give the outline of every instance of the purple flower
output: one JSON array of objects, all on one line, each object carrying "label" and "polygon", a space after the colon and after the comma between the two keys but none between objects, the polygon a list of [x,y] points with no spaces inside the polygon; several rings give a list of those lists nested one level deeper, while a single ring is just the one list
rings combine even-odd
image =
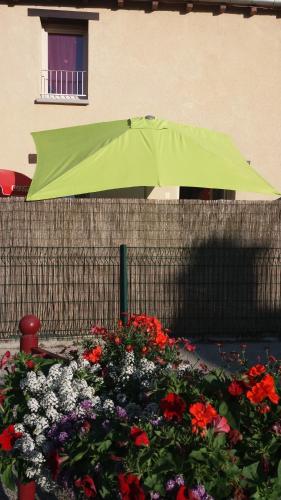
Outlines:
[{"label": "purple flower", "polygon": [[91,410],[93,406],[93,404],[91,400],[84,400],[80,403],[80,407],[85,410]]},{"label": "purple flower", "polygon": [[126,419],[127,417],[127,413],[125,409],[119,406],[117,406],[116,409],[116,413],[118,418],[122,419]]},{"label": "purple flower", "polygon": [[175,488],[176,484],[174,480],[172,479],[171,479],[167,481],[166,486],[166,491],[171,491]]},{"label": "purple flower", "polygon": [[182,475],[178,475],[175,477],[175,481],[178,486],[183,486],[185,483],[184,479]]},{"label": "purple flower", "polygon": [[60,432],[58,436],[58,440],[61,444],[65,443],[65,442],[69,437],[68,433],[66,432]]},{"label": "purple flower", "polygon": [[162,417],[157,417],[157,418],[150,420],[150,423],[154,426],[158,426],[160,425],[162,421]]},{"label": "purple flower", "polygon": [[199,485],[191,489],[191,491],[193,495],[194,499],[199,500],[214,500],[206,491],[204,486],[203,485]]},{"label": "purple flower", "polygon": [[160,494],[157,492],[150,492],[150,499],[153,500],[158,500],[160,498]]}]

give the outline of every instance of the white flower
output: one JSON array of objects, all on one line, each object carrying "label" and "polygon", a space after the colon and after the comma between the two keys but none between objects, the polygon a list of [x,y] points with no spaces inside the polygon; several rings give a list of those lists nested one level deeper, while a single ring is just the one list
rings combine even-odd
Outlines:
[{"label": "white flower", "polygon": [[25,414],[23,418],[23,421],[26,426],[31,427],[31,428],[36,426],[38,418],[39,417],[35,414]]},{"label": "white flower", "polygon": [[76,361],[71,361],[69,365],[69,367],[72,371],[74,374],[78,369],[78,365]]},{"label": "white flower", "polygon": [[35,477],[37,476],[35,475],[37,475],[39,471],[38,472],[38,467],[30,467],[32,466],[25,468],[25,474],[27,478],[31,479]]},{"label": "white flower", "polygon": [[114,412],[114,408],[115,408],[113,400],[107,399],[103,402],[103,410],[108,414],[113,414]]},{"label": "white flower", "polygon": [[18,423],[14,425],[15,429],[15,431],[19,433],[23,433],[25,432],[25,428],[23,424],[19,423]]},{"label": "white flower", "polygon": [[49,475],[48,475],[42,471],[38,477],[37,477],[36,481],[39,486],[46,491],[49,492],[55,489],[57,485],[51,480]]},{"label": "white flower", "polygon": [[46,409],[46,417],[53,423],[57,422],[61,419],[62,415],[54,408],[50,406]]},{"label": "white flower", "polygon": [[40,434],[35,437],[35,439],[36,445],[41,447],[43,444],[44,443],[45,443],[47,438],[46,438],[44,434]]},{"label": "white flower", "polygon": [[31,398],[27,401],[27,405],[30,410],[32,413],[36,413],[37,412],[39,408],[39,404],[37,400],[35,398]]},{"label": "white flower", "polygon": [[98,373],[101,368],[101,365],[98,363],[95,364],[91,366],[90,365],[89,372],[93,374]]},{"label": "white flower", "polygon": [[23,452],[23,454],[26,454],[32,452],[35,448],[35,444],[30,434],[26,433],[21,437],[22,438],[17,439],[14,446]]},{"label": "white flower", "polygon": [[90,362],[82,357],[80,357],[77,362],[78,368],[78,369],[82,369],[89,368],[91,366]]},{"label": "white flower", "polygon": [[190,363],[186,362],[182,362],[178,365],[177,370],[179,376],[183,376],[186,372],[190,371],[191,367]]},{"label": "white flower", "polygon": [[58,399],[53,391],[49,391],[45,393],[41,402],[41,407],[44,409],[48,409],[49,407],[56,408],[58,405],[59,404]]},{"label": "white flower", "polygon": [[40,451],[36,450],[30,453],[29,453],[27,457],[29,461],[35,464],[41,464],[45,462],[45,459],[43,455]]},{"label": "white flower", "polygon": [[101,400],[99,396],[95,396],[92,398],[93,408],[97,411],[99,411],[101,408]]},{"label": "white flower", "polygon": [[156,367],[155,363],[152,361],[150,361],[145,358],[144,358],[140,360],[140,371],[144,373],[142,374],[151,374],[155,371]]},{"label": "white flower", "polygon": [[49,425],[48,420],[44,417],[40,417],[37,419],[37,423],[35,428],[33,432],[34,435],[38,435],[43,433],[43,431],[49,427]]}]

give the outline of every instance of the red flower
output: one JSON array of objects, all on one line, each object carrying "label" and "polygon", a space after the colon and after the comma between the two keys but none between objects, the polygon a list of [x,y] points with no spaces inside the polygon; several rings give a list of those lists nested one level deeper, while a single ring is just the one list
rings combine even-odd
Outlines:
[{"label": "red flower", "polygon": [[249,369],[248,374],[249,377],[256,377],[262,374],[266,371],[266,367],[265,366],[261,364],[257,364]]},{"label": "red flower", "polygon": [[268,357],[268,361],[271,363],[273,363],[277,362],[277,358],[275,356],[271,355]]},{"label": "red flower", "polygon": [[22,433],[18,432],[15,431],[15,429],[14,424],[10,425],[5,429],[4,429],[0,435],[0,445],[3,451],[10,451],[13,449],[15,441],[22,436]]},{"label": "red flower", "polygon": [[35,365],[34,361],[30,360],[27,360],[25,363],[25,364],[28,369],[34,369],[36,365]]},{"label": "red flower", "polygon": [[64,458],[59,455],[56,450],[49,454],[47,461],[48,466],[51,471],[51,476],[54,481],[56,481],[57,478],[60,471],[60,467],[62,462],[63,462]]},{"label": "red flower", "polygon": [[270,412],[271,410],[270,406],[266,404],[262,404],[259,410],[260,413],[262,414],[266,414]]},{"label": "red flower", "polygon": [[183,418],[183,414],[186,408],[186,405],[184,401],[181,397],[174,393],[168,393],[167,396],[160,401],[160,406],[163,412],[164,417],[166,420],[170,420],[175,419],[181,422]]},{"label": "red flower", "polygon": [[169,337],[164,332],[160,331],[161,332],[157,332],[154,343],[159,346],[161,349],[165,348],[165,347],[169,341]]},{"label": "red flower", "polygon": [[82,432],[86,432],[85,433],[90,431],[91,429],[91,423],[87,420],[85,420],[82,424],[81,428]]},{"label": "red flower", "polygon": [[198,428],[205,429],[207,425],[211,423],[215,418],[217,416],[217,412],[214,407],[210,404],[198,403],[190,405],[189,411],[192,416],[193,414],[192,423],[192,432],[198,432]]},{"label": "red flower", "polygon": [[94,364],[99,362],[102,355],[102,348],[99,346],[97,346],[90,351],[86,351],[83,355],[84,359],[88,360],[89,361]]},{"label": "red flower", "polygon": [[132,352],[133,350],[133,346],[130,344],[128,344],[125,349],[126,349],[127,352]]},{"label": "red flower", "polygon": [[188,490],[186,486],[182,485],[179,489],[177,493],[176,500],[188,500],[190,498],[189,495]]},{"label": "red flower", "polygon": [[240,441],[244,438],[243,437],[241,433],[237,430],[235,429],[231,429],[228,434],[228,437],[231,444],[235,445]]},{"label": "red flower", "polygon": [[6,351],[6,352],[3,356],[0,362],[0,367],[1,369],[6,365],[8,361],[11,356],[11,355],[10,351]]},{"label": "red flower", "polygon": [[280,398],[276,392],[275,387],[274,380],[271,375],[267,374],[263,379],[252,387],[246,394],[247,398],[254,404],[262,402],[265,398],[269,398],[274,404],[278,404]]},{"label": "red flower", "polygon": [[139,427],[135,426],[133,426],[132,428],[131,426],[130,435],[133,440],[134,440],[134,444],[139,447],[140,446],[149,446],[150,442],[148,436],[146,432],[141,430]]},{"label": "red flower", "polygon": [[228,387],[228,392],[233,396],[237,396],[241,395],[244,391],[244,387],[243,383],[236,380],[233,380]]},{"label": "red flower", "polygon": [[122,500],[145,500],[145,495],[143,490],[140,485],[140,482],[138,477],[132,474],[126,474],[120,473],[118,476],[119,488],[121,495]]},{"label": "red flower", "polygon": [[122,339],[121,341],[120,337],[116,336],[114,339],[114,342],[116,345],[120,345],[122,343]]},{"label": "red flower", "polygon": [[96,497],[97,493],[96,487],[94,481],[89,475],[85,475],[82,479],[79,479],[75,481],[75,486],[80,489],[82,489],[84,493],[87,498],[92,498]]}]

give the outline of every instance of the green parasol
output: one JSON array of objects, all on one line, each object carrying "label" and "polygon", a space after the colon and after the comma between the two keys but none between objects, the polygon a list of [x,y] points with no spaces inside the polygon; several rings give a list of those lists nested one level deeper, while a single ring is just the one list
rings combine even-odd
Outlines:
[{"label": "green parasol", "polygon": [[47,199],[120,188],[143,186],[184,186],[232,190],[277,195],[281,194],[259,175],[245,160],[227,135],[202,128],[179,124],[151,117],[145,117],[64,128],[32,133],[36,144],[38,163],[27,197],[28,201]]}]

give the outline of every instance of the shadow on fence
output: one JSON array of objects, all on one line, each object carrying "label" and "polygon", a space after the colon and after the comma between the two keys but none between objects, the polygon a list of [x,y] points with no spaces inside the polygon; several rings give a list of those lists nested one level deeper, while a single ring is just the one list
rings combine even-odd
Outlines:
[{"label": "shadow on fence", "polygon": [[281,282],[281,252],[279,248],[241,247],[239,241],[213,239],[201,246],[186,250],[186,259],[189,263],[178,275],[179,292],[180,296],[179,301],[180,307],[172,328],[178,334],[184,333],[198,338],[227,337],[233,338],[246,337],[258,339],[262,336],[280,336],[281,304],[280,286]]},{"label": "shadow on fence", "polygon": [[[244,337],[280,336],[280,320],[281,249],[242,246],[239,241],[212,239],[201,245],[184,248],[128,248],[128,311],[139,313],[143,312],[159,317],[165,326],[172,329],[175,335],[183,335],[195,338]],[[2,338],[16,337],[19,319],[27,314],[36,314],[42,321],[41,337],[55,338],[77,336],[87,333],[92,324],[96,322],[112,328],[119,316],[119,248],[100,247],[92,248],[13,247],[0,249],[0,334]]]}]

